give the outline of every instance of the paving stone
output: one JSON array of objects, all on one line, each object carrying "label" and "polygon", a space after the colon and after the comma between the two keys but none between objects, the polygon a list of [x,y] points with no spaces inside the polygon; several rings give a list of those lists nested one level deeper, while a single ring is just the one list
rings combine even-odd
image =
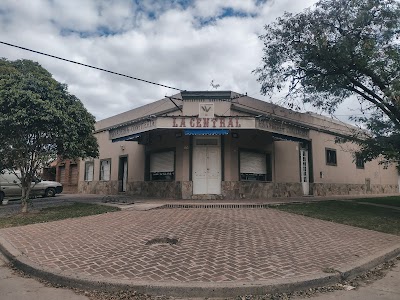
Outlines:
[{"label": "paving stone", "polygon": [[[318,273],[327,268],[338,268],[381,251],[400,242],[400,237],[305,217],[271,209],[241,209],[164,209],[145,211],[128,210],[100,215],[4,229],[0,230],[0,234],[29,259],[35,263],[55,269],[102,278],[186,282],[219,282],[264,280],[296,277]],[[177,238],[176,246],[165,243],[146,245],[148,241],[155,239],[163,240]]]}]

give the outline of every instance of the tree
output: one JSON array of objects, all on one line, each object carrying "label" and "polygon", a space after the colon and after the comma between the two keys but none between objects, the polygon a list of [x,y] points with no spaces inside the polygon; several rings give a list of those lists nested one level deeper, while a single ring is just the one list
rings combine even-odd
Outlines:
[{"label": "tree", "polygon": [[261,84],[261,91],[265,96],[289,88],[286,99],[289,107],[298,107],[296,101],[311,104],[330,113],[334,113],[340,103],[351,96],[359,101],[362,115],[352,117],[364,130],[348,137],[359,144],[362,157],[367,161],[382,155],[388,160],[400,161],[400,3],[395,0],[320,0],[315,6],[295,15],[287,13],[273,23],[265,26],[265,34],[259,37],[264,43],[263,65],[254,71],[258,76],[258,80]]},{"label": "tree", "polygon": [[29,60],[23,60],[9,61],[5,59],[0,59],[0,170],[7,169],[19,171],[22,190],[22,212],[27,212],[31,185],[38,171],[53,158],[60,156],[64,158],[98,157],[98,146],[97,141],[93,134],[95,119],[85,108],[79,99],[67,91],[67,85],[60,83],[53,79],[51,74],[37,63]]}]

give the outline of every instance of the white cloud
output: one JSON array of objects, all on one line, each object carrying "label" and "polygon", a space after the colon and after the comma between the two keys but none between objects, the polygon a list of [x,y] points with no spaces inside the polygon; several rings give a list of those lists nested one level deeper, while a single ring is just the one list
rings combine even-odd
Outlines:
[{"label": "white cloud", "polygon": [[[314,0],[291,0],[269,1],[245,0],[219,0],[173,1],[79,0],[68,1],[58,0],[3,0],[0,6],[0,40],[132,76],[187,90],[204,90],[211,89],[211,80],[221,85],[220,89],[235,91],[248,94],[257,98],[269,100],[259,94],[260,87],[251,71],[261,63],[262,43],[258,38],[263,29],[263,25],[272,21],[286,10],[295,12],[314,4]],[[56,79],[67,84],[71,92],[80,98],[90,112],[99,120],[175,93],[175,91],[53,59],[6,46],[0,45],[1,56],[11,60],[25,58],[37,61],[52,73]]]}]

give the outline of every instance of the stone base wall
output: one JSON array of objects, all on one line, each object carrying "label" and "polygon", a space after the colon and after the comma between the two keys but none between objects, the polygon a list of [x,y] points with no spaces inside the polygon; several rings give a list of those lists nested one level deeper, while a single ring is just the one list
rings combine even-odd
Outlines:
[{"label": "stone base wall", "polygon": [[134,182],[128,183],[126,193],[129,195],[139,196],[144,197],[170,199],[182,199],[182,185],[180,181],[174,182],[165,182],[147,181],[145,182]]},{"label": "stone base wall", "polygon": [[74,184],[76,185],[65,185],[64,183],[63,188],[63,193],[71,194],[75,194],[78,193],[78,185]]},{"label": "stone base wall", "polygon": [[352,195],[375,194],[394,194],[399,193],[398,185],[392,185],[388,184],[382,185],[372,185],[368,188],[367,184],[338,184],[316,183],[311,183],[310,186],[314,196],[320,196],[343,195]]},{"label": "stone base wall", "polygon": [[[181,182],[128,182],[125,194],[134,196],[154,198],[159,198],[182,199],[182,186]],[[118,188],[121,183],[118,181],[95,181],[91,182],[80,182],[78,188],[78,193],[95,194],[119,194],[119,190]]]},{"label": "stone base wall", "polygon": [[84,181],[86,182],[79,182],[78,187],[78,191],[79,193],[90,194],[102,194],[106,195],[111,194],[117,194],[118,192],[118,181],[96,181],[88,182]]},{"label": "stone base wall", "polygon": [[302,196],[303,194],[302,187],[301,183],[283,183],[261,182],[232,181],[223,181],[222,184],[222,193],[225,199],[263,199],[277,197],[287,197]]},{"label": "stone base wall", "polygon": [[[223,181],[221,186],[222,190],[222,195],[214,199],[225,199],[229,200],[246,199],[264,199],[278,197],[299,197],[303,196],[302,186],[301,183],[284,183],[262,182],[230,181]],[[128,182],[126,194],[129,195],[147,198],[174,199],[196,199],[197,195],[193,195],[193,184],[191,181],[163,182],[148,181],[144,182]],[[399,193],[398,185],[371,185],[368,189],[366,184],[339,184],[311,183],[310,188],[311,194],[315,196],[348,195],[379,194],[394,194]],[[78,188],[78,193],[97,194],[118,194],[119,181],[96,181],[94,182],[80,182]]]}]

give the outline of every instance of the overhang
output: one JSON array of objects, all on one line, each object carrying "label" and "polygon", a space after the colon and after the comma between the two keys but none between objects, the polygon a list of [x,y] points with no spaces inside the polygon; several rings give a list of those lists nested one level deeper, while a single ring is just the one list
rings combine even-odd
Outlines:
[{"label": "overhang", "polygon": [[249,129],[269,132],[287,137],[292,137],[297,140],[309,140],[309,129],[306,127],[279,120],[246,116],[216,116],[212,118],[208,118],[195,116],[155,116],[153,117],[144,119],[125,125],[115,128],[109,130],[109,139],[113,142],[131,140],[136,141],[141,134],[159,129],[184,130],[186,135],[224,135],[228,134],[230,130],[245,130]]}]

